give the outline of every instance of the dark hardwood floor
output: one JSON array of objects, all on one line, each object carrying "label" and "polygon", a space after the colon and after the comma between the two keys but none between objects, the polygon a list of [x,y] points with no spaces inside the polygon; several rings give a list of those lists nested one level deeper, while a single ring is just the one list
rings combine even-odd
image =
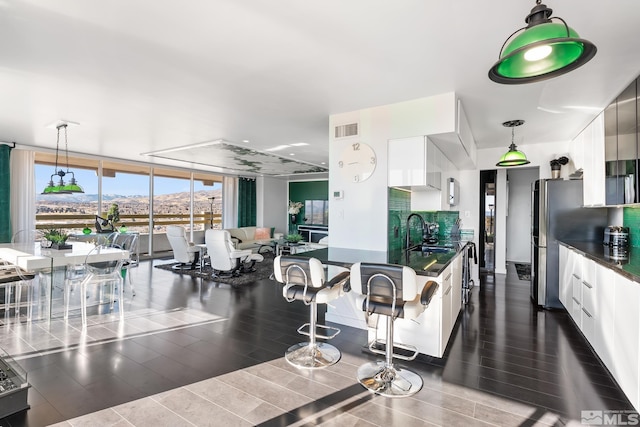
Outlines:
[{"label": "dark hardwood floor", "polygon": [[[508,275],[482,276],[481,285],[473,290],[471,301],[461,312],[444,359],[423,356],[407,365],[422,376],[426,385],[411,399],[386,399],[366,393],[353,377],[358,365],[374,357],[362,351],[367,332],[347,327],[331,342],[343,352],[342,361],[325,371],[298,371],[283,362],[283,353],[290,345],[304,340],[295,330],[308,319],[307,306],[283,300],[280,285],[266,279],[239,289],[157,269],[148,261],[133,271],[137,295],[126,294],[126,327],[117,336],[93,333],[91,339],[82,341],[75,319],[66,324],[61,320],[18,324],[4,318],[0,347],[7,348],[28,373],[30,409],[0,420],[0,426],[44,426],[121,405],[117,413],[134,425],[156,425],[151,417],[135,423],[136,411],[124,404],[153,396],[153,404],[171,405],[163,393],[194,392],[206,379],[218,389],[231,387],[250,401],[264,404],[272,411],[256,417],[227,401],[224,414],[237,417],[227,425],[347,425],[399,425],[559,425],[579,421],[583,410],[633,410],[630,404],[564,311],[536,311],[529,300],[528,282],[519,281],[511,265]],[[287,379],[283,392],[296,389],[293,381],[307,381],[298,391],[299,403],[270,401],[275,392],[260,394],[257,378],[267,388],[280,386]],[[208,416],[208,421],[190,421],[196,425],[221,425],[223,418]]]}]

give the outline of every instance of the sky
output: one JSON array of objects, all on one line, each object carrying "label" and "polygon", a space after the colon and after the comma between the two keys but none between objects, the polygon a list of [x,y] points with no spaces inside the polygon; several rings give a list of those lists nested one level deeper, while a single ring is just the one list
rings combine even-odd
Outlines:
[{"label": "sky", "polygon": [[[114,194],[128,196],[149,194],[149,181],[147,176],[132,174],[118,173],[115,178],[103,177],[103,194]],[[154,188],[154,193],[158,195],[190,191],[190,185],[189,180],[159,177],[155,177]],[[95,172],[88,170],[72,168],[76,181],[83,189],[86,194],[98,194],[98,180]],[[53,166],[35,164],[36,186],[36,192],[39,193],[47,186],[54,170]],[[221,184],[217,183],[212,187],[204,187],[200,181],[196,181],[194,184],[195,191],[202,190],[211,190],[221,188]],[[58,177],[54,176],[54,184],[57,183]],[[65,177],[66,183],[69,177]]]}]

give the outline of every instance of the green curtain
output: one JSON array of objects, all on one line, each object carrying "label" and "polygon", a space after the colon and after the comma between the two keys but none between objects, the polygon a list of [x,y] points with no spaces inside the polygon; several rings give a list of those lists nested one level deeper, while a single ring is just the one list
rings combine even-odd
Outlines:
[{"label": "green curtain", "polygon": [[256,224],[256,184],[255,179],[243,178],[239,178],[238,189],[238,227],[255,226]]},{"label": "green curtain", "polygon": [[7,243],[11,241],[12,234],[11,229],[10,200],[10,159],[11,147],[4,144],[0,144],[0,242]]}]

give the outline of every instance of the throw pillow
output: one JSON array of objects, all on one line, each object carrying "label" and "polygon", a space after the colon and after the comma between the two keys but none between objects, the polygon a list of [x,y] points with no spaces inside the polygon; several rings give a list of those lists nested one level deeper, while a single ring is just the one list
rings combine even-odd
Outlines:
[{"label": "throw pillow", "polygon": [[270,239],[270,228],[256,228],[254,236],[255,241],[256,240],[265,240]]}]

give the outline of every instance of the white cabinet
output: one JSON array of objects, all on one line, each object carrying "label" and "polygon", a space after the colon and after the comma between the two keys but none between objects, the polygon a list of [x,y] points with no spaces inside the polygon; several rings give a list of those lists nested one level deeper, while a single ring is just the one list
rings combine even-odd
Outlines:
[{"label": "white cabinet", "polygon": [[616,380],[635,408],[639,409],[639,392],[638,388],[640,383],[639,367],[640,353],[640,303],[640,283],[634,282],[620,275],[616,275],[614,280],[615,286],[615,312],[613,334],[613,343],[616,350],[612,353],[613,359],[612,372]]},{"label": "white cabinet", "polygon": [[450,264],[441,275],[443,276],[442,285],[443,291],[441,295],[442,317],[440,332],[440,348],[443,352],[448,342],[453,327],[452,312],[452,300],[453,296],[452,275],[452,267]]},{"label": "white cabinet", "polygon": [[582,283],[582,256],[572,249],[569,253],[569,265],[572,266],[571,285],[571,291],[572,289],[569,313],[580,329],[581,326],[581,305]]},{"label": "white cabinet", "polygon": [[388,186],[406,188],[414,190],[440,190],[442,183],[442,171],[441,164],[444,156],[436,146],[426,136],[389,140],[388,145]]},{"label": "white cabinet", "polygon": [[[419,353],[436,357],[442,357],[446,349],[461,308],[462,252],[459,252],[438,277],[418,276],[421,289],[427,281],[433,281],[438,283],[438,288],[431,300],[430,304],[417,319],[411,320],[399,318],[394,321],[394,338],[396,342],[412,345],[418,349]],[[385,336],[386,330],[386,322],[378,322],[378,336]],[[374,332],[369,330],[369,340],[374,338]]]},{"label": "white cabinet", "polygon": [[581,329],[586,339],[590,342],[594,342],[595,336],[596,320],[596,305],[597,283],[595,279],[596,276],[595,271],[596,265],[595,261],[583,257],[582,262],[582,278],[581,301]]},{"label": "white cabinet", "polygon": [[452,318],[452,327],[454,326],[457,319],[459,313],[462,307],[462,278],[463,256],[459,254],[452,262],[452,312],[451,310]]},{"label": "white cabinet", "polygon": [[606,367],[611,367],[613,362],[613,354],[615,351],[613,340],[614,335],[613,333],[615,313],[615,288],[614,277],[616,273],[604,266],[596,264],[595,269],[595,298],[594,315],[596,318],[596,324],[594,340],[592,346]]},{"label": "white cabinet", "polygon": [[559,245],[559,298],[561,302],[569,312],[571,308],[570,302],[572,301],[572,280],[573,266],[568,263],[570,258],[569,254],[572,250],[563,245]]},{"label": "white cabinet", "polygon": [[[640,283],[630,280],[611,269],[602,265],[574,250],[566,248],[560,245],[561,296],[570,289],[570,300],[565,296],[565,306],[576,324],[604,364],[609,370],[637,411],[640,407]],[[563,266],[563,256],[567,261]],[[570,278],[567,271],[571,271]]]},{"label": "white cabinet", "polygon": [[583,151],[583,202],[584,206],[605,206],[605,170],[604,153],[605,147],[604,124],[604,113],[601,113],[583,130],[581,144]]}]

